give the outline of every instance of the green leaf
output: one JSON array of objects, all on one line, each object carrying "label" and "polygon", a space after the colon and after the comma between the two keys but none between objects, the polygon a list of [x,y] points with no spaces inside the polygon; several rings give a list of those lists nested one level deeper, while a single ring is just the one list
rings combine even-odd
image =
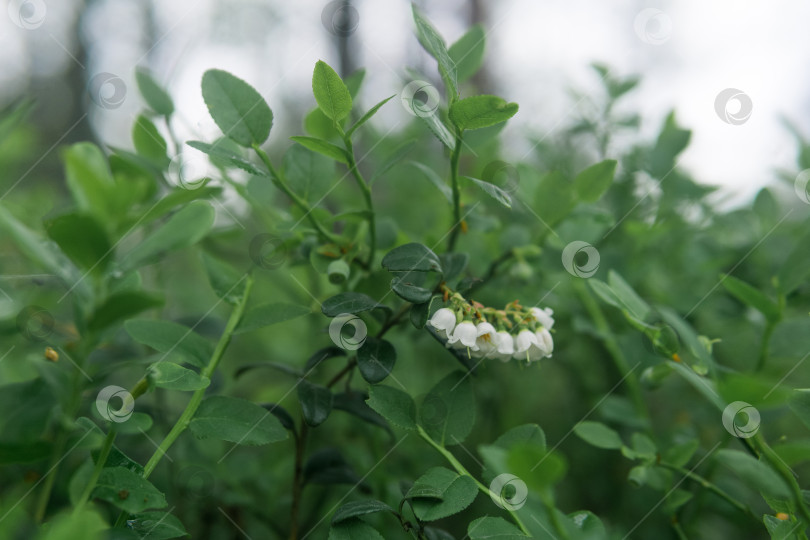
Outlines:
[{"label": "green leaf", "polygon": [[391,507],[381,501],[375,500],[362,500],[347,503],[341,506],[335,513],[332,519],[332,524],[336,524],[351,518],[378,512],[390,512],[395,513]]},{"label": "green leaf", "polygon": [[285,153],[283,161],[284,173],[292,188],[307,200],[317,203],[331,189],[335,168],[334,161],[321,154],[300,145],[292,145]]},{"label": "green leaf", "polygon": [[532,445],[542,449],[546,449],[546,438],[544,432],[540,426],[536,424],[525,424],[511,429],[496,439],[493,445],[505,449],[509,449],[517,445]]},{"label": "green leaf", "polygon": [[465,475],[461,475],[442,467],[434,467],[415,481],[411,490],[416,492],[428,490],[432,492],[440,493],[440,498],[430,497],[412,497],[411,504],[415,515],[422,521],[432,521],[444,518],[460,512],[469,506],[476,498],[478,491],[477,485],[472,477]]},{"label": "green leaf", "polygon": [[438,175],[433,169],[417,161],[411,161],[407,163],[418,168],[428,179],[444,196],[452,205],[453,199],[452,190]]},{"label": "green leaf", "polygon": [[[80,538],[84,540],[100,540],[108,537],[106,532],[109,527],[104,518],[95,510],[85,508],[79,511],[61,513],[48,520],[47,526],[38,528],[40,533],[36,536],[37,540],[64,540]],[[10,535],[6,538],[12,538],[21,536]]]},{"label": "green leaf", "polygon": [[120,264],[120,270],[124,273],[144,265],[161,259],[167,252],[184,248],[193,245],[207,235],[213,225],[215,215],[213,207],[209,203],[202,201],[193,201],[174,214],[164,225],[150,234],[139,244],[123,257]]},{"label": "green leaf", "polygon": [[601,423],[592,421],[584,421],[577,424],[574,428],[574,433],[588,443],[599,448],[608,449],[619,449],[624,445],[619,435],[616,431]]},{"label": "green leaf", "polygon": [[383,536],[375,529],[359,518],[351,518],[334,525],[330,528],[328,540],[385,540]]},{"label": "green leaf", "polygon": [[382,428],[393,437],[393,432],[383,417],[368,406],[366,402],[368,396],[355,390],[352,390],[344,393],[333,394],[333,408],[336,410],[342,410],[368,423]]},{"label": "green leaf", "polygon": [[731,470],[747,484],[751,487],[770,497],[785,498],[789,497],[790,491],[784,480],[769,466],[746,453],[737,450],[721,449],[715,455],[716,461]]},{"label": "green leaf", "polygon": [[324,386],[312,383],[302,379],[297,386],[297,392],[305,421],[311,426],[318,426],[326,420],[331,412],[332,408],[333,399],[331,391]]},{"label": "green leaf", "polygon": [[135,73],[137,86],[147,105],[160,115],[168,117],[174,112],[174,106],[170,96],[155,80],[147,70],[138,68]]},{"label": "green leaf", "polygon": [[113,325],[120,321],[130,318],[143,311],[163,305],[163,298],[137,291],[128,291],[115,294],[107,298],[105,302],[93,312],[88,321],[87,328],[92,331],[100,330]]},{"label": "green leaf", "polygon": [[313,137],[299,136],[294,136],[289,138],[299,144],[311,150],[324,155],[346,165],[349,165],[349,159],[345,150],[325,140]]},{"label": "green leaf", "polygon": [[516,103],[508,103],[500,97],[489,95],[479,95],[462,99],[452,104],[449,113],[450,120],[461,130],[468,130],[484,128],[506,121],[516,114],[519,108]]},{"label": "green leaf", "polygon": [[245,275],[226,263],[204,252],[202,254],[203,265],[206,271],[210,285],[218,297],[233,305],[239,302],[243,294]]},{"label": "green leaf", "polygon": [[396,96],[396,94],[384,99],[378,103],[374,106],[367,112],[346,132],[346,136],[349,137],[360,127],[368,121],[383,105]]},{"label": "green leaf", "polygon": [[418,243],[409,243],[395,248],[388,252],[384,257],[381,264],[385,268],[391,272],[403,272],[418,271],[422,272],[431,271],[442,272],[442,270],[438,256],[425,245]]},{"label": "green leaf", "polygon": [[[334,121],[327,117],[319,107],[314,107],[305,117],[303,122],[305,131],[310,135],[324,140],[341,139],[341,134],[337,129]],[[346,119],[336,123],[341,129],[346,122]]]},{"label": "green leaf", "polygon": [[774,323],[779,321],[781,317],[781,312],[777,303],[771,300],[764,294],[751,285],[735,277],[726,274],[720,276],[721,282],[726,289],[735,297],[743,303],[754,308],[762,313],[768,321]]},{"label": "green leaf", "polygon": [[763,515],[763,522],[769,534],[771,540],[799,540],[800,536],[797,535],[797,532],[800,527],[800,525],[789,520],[782,520],[770,515]]},{"label": "green leaf", "polygon": [[219,144],[211,144],[200,141],[191,140],[186,142],[187,145],[208,155],[213,158],[218,158],[233,166],[241,169],[253,175],[266,177],[267,175],[246,159],[230,151]]},{"label": "green leaf", "polygon": [[235,331],[234,334],[239,334],[248,332],[271,325],[301,317],[313,313],[309,307],[300,305],[280,302],[260,305],[250,309],[245,313]]},{"label": "green leaf", "polygon": [[185,357],[189,362],[197,367],[206,367],[213,353],[213,347],[211,343],[188,327],[171,321],[143,319],[128,320],[124,326],[128,334],[136,341],[163,353],[177,352]]},{"label": "green leaf", "polygon": [[249,147],[262,144],[268,138],[273,120],[272,111],[259,93],[246,82],[225,71],[215,69],[206,71],[202,80],[202,94],[211,116],[224,134],[242,146]]},{"label": "green leaf", "polygon": [[614,160],[606,160],[587,168],[578,174],[574,179],[574,189],[580,201],[595,202],[601,198],[601,197],[610,186],[614,178],[617,162]]},{"label": "green leaf", "polygon": [[365,78],[366,72],[365,68],[359,68],[344,78],[344,82],[349,91],[350,94],[353,99],[357,96]]},{"label": "green leaf", "polygon": [[[778,275],[779,288],[784,295],[790,294],[804,282],[810,273],[810,249],[806,249],[810,242],[810,231],[795,240],[793,249],[781,265]],[[807,228],[810,221],[808,221],[803,225]]]},{"label": "green leaf", "polygon": [[653,149],[650,152],[648,169],[653,178],[662,179],[672,172],[676,164],[676,157],[688,146],[691,136],[691,131],[685,130],[678,126],[673,111],[667,117]]},{"label": "green leaf", "polygon": [[104,500],[129,513],[138,513],[150,508],[163,508],[168,505],[163,494],[148,481],[134,472],[124,467],[103,468],[92,497]]},{"label": "green leaf", "polygon": [[573,188],[573,184],[560,173],[555,171],[542,176],[535,192],[532,208],[539,218],[549,227],[553,227],[571,212],[575,205],[575,200]]},{"label": "green leaf", "polygon": [[112,247],[104,229],[97,219],[88,214],[70,213],[58,217],[45,223],[45,227],[47,234],[74,263],[80,268],[98,275],[102,274],[108,264]]},{"label": "green leaf", "polygon": [[344,313],[355,314],[384,306],[365,294],[354,292],[346,292],[337,294],[324,301],[321,307],[323,314],[329,317],[334,317]]},{"label": "green leaf", "polygon": [[245,445],[261,445],[284,440],[289,436],[277,418],[260,406],[245,400],[223,396],[210,396],[203,401],[188,427],[198,439],[206,439],[213,438]]},{"label": "green leaf", "polygon": [[193,190],[179,188],[171,191],[153,205],[145,212],[136,218],[129,221],[132,225],[145,225],[163,216],[176,207],[184,205],[192,201],[205,199],[214,197],[222,192],[222,188],[216,187],[203,186]]},{"label": "green leaf", "polygon": [[486,516],[475,520],[469,524],[467,531],[470,540],[517,540],[528,537],[514,525],[499,517],[492,517]]},{"label": "green leaf", "polygon": [[403,429],[414,430],[417,428],[416,421],[416,407],[411,397],[406,393],[395,388],[381,385],[374,385],[369,388],[369,397],[367,401],[368,406],[378,413],[390,423]]},{"label": "green leaf", "polygon": [[151,120],[143,115],[139,115],[133,127],[132,137],[136,152],[150,162],[162,168],[168,165],[169,159],[167,156],[168,146],[165,140]]},{"label": "green leaf", "polygon": [[485,44],[485,32],[482,24],[477,24],[472,27],[454,43],[449,47],[448,54],[455,64],[457,75],[457,80],[460,83],[472,77],[479,70],[483,63]]},{"label": "green leaf", "polygon": [[470,375],[462,371],[454,371],[438,382],[430,391],[425,398],[419,409],[419,415],[420,423],[431,438],[441,445],[453,445],[462,443],[470,433],[475,422],[476,408]]},{"label": "green leaf", "polygon": [[440,74],[447,88],[448,94],[454,97],[458,95],[456,67],[455,63],[449,54],[444,40],[439,34],[421,13],[414,3],[412,5],[413,16],[416,26],[418,39],[427,52],[437,60]]},{"label": "green leaf", "polygon": [[422,287],[407,279],[413,275],[411,273],[407,273],[402,276],[398,276],[393,279],[391,285],[393,291],[399,296],[407,301],[418,304],[426,302],[431,298],[432,294],[431,290]]},{"label": "green leaf", "polygon": [[385,340],[369,337],[357,352],[357,357],[358,367],[363,378],[368,382],[372,384],[376,384],[382,381],[390,374],[394,367],[397,358],[396,351],[393,345]]},{"label": "green leaf", "polygon": [[683,467],[687,465],[699,447],[699,441],[696,439],[692,439],[680,444],[668,447],[663,454],[663,461],[677,467]]},{"label": "green leaf", "polygon": [[810,429],[810,389],[795,389],[793,395],[788,402],[789,407],[800,420]]},{"label": "green leaf", "polygon": [[114,215],[110,207],[116,185],[105,156],[99,147],[91,143],[77,143],[70,146],[61,153],[64,162],[66,182],[73,198],[80,211],[96,215],[102,223],[107,223],[118,217]]},{"label": "green leaf", "polygon": [[462,177],[473,182],[488,195],[505,207],[511,209],[512,205],[511,196],[505,191],[499,187],[489,182],[470,177]]},{"label": "green leaf", "polygon": [[426,124],[431,131],[437,138],[441,142],[449,149],[453,150],[456,143],[456,137],[444,123],[439,116],[437,112],[432,114],[420,114],[418,115]]},{"label": "green leaf", "polygon": [[312,83],[313,94],[319,107],[327,117],[337,122],[348,116],[352,108],[352,98],[348,89],[338,74],[325,62],[319,60],[316,64],[313,72]]},{"label": "green leaf", "polygon": [[208,387],[210,383],[210,379],[195,372],[172,362],[166,361],[161,361],[150,366],[147,371],[147,376],[150,386],[154,386],[171,390],[192,391]]},{"label": "green leaf", "polygon": [[140,540],[167,540],[184,536],[189,536],[180,520],[172,514],[165,512],[155,511],[157,512],[147,512],[139,514],[127,521],[128,527],[135,532]]},{"label": "green leaf", "polygon": [[637,319],[643,321],[647,318],[651,310],[651,308],[617,272],[610,270],[608,277],[608,282],[613,292],[627,311]]}]

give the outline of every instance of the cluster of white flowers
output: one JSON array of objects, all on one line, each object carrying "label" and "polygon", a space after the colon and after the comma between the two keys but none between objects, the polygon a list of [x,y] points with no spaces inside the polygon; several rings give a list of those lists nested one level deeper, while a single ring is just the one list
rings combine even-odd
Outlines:
[{"label": "cluster of white flowers", "polygon": [[[486,358],[495,358],[505,362],[513,358],[530,362],[546,357],[551,357],[554,345],[550,329],[554,326],[553,311],[549,308],[542,309],[534,307],[524,313],[514,310],[508,312],[491,310],[493,320],[499,326],[499,330],[483,316],[480,310],[473,308],[468,311],[475,315],[471,318],[464,316],[464,308],[457,311],[447,308],[438,309],[428,322],[435,330],[437,334],[446,340],[448,347],[467,348],[471,357]],[[513,324],[510,318],[515,319]]]}]

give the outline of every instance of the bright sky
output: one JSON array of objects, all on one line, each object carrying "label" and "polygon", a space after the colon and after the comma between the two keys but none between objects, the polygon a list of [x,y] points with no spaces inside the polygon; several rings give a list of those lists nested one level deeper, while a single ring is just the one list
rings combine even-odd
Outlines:
[{"label": "bright sky", "polygon": [[[810,137],[810,32],[810,3],[802,0],[783,0],[771,3],[723,0],[691,0],[644,2],[629,0],[500,0],[486,3],[489,11],[488,62],[502,95],[522,107],[508,129],[517,135],[523,129],[552,138],[555,127],[566,124],[573,104],[568,89],[596,90],[599,84],[588,64],[596,60],[613,67],[617,75],[640,74],[643,79],[630,104],[643,114],[642,134],[655,134],[668,110],[675,108],[680,123],[694,131],[692,143],[680,163],[701,181],[720,185],[737,200],[750,196],[762,185],[773,182],[776,167],[795,172],[796,143],[780,121],[787,117]],[[301,99],[309,109],[311,68],[319,58],[337,64],[334,48],[320,18],[327,1],[181,0],[154,2],[156,18],[150,30],[158,44],[148,51],[146,35],[151,26],[142,13],[140,0],[96,0],[82,25],[87,43],[94,44],[86,70],[91,75],[108,72],[123,79],[129,94],[120,108],[107,110],[91,107],[94,124],[103,139],[114,145],[129,145],[129,128],[141,105],[135,97],[134,65],[149,65],[168,86],[178,105],[181,137],[214,138],[217,134],[200,97],[199,84],[202,73],[211,66],[227,69],[253,83],[271,103],[280,130],[300,131]],[[22,89],[31,72],[47,74],[68,68],[77,37],[67,32],[78,0],[2,0],[0,18],[0,104]],[[380,98],[400,91],[411,80],[402,68],[405,64],[429,70],[413,36],[409,4],[402,0],[356,0],[360,20],[355,35],[360,63],[368,68],[369,76],[364,94],[368,107]],[[465,24],[454,16],[464,1],[420,2],[449,42],[463,34]],[[377,125],[393,126],[407,118],[403,109],[392,105],[382,109]],[[739,100],[731,100],[725,110],[731,123],[722,120],[715,110],[716,98],[726,89],[736,89]],[[22,29],[12,17],[22,9],[33,29]]]}]

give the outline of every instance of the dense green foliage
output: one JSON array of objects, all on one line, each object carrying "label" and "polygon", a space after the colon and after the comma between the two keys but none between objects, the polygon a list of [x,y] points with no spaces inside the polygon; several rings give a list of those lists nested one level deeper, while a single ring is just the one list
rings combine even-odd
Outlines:
[{"label": "dense green foliage", "polygon": [[[314,66],[312,110],[302,123],[304,134],[277,134],[270,105],[246,82],[223,70],[209,70],[202,79],[202,96],[223,138],[182,143],[169,136],[175,107],[166,91],[143,69],[136,76],[147,109],[133,122],[133,151],[80,142],[60,150],[65,173],[58,186],[17,181],[38,157],[26,102],[0,116],[0,289],[0,539],[201,538],[459,539],[754,538],[805,539],[810,517],[807,474],[810,457],[810,377],[804,361],[810,354],[810,223],[805,202],[790,189],[762,189],[751,206],[722,212],[708,202],[713,189],[696,182],[676,164],[691,135],[670,114],[654,140],[630,142],[641,121],[624,106],[638,79],[619,79],[595,65],[605,89],[592,113],[550,136],[531,140],[526,155],[508,164],[499,134],[519,105],[492,95],[475,95],[471,80],[482,62],[484,31],[477,26],[451,46],[415,8],[417,39],[436,61],[445,96],[421,75],[395,97],[365,95],[362,71],[343,79],[322,60]],[[402,104],[414,120],[396,132],[369,121],[379,109]],[[193,176],[184,160],[198,151],[208,155],[214,174]],[[798,169],[810,169],[810,147],[800,141]]]}]

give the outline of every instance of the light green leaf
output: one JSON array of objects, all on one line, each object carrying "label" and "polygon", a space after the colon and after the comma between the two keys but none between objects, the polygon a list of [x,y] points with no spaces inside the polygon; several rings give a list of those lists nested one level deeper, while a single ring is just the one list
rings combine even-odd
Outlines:
[{"label": "light green leaf", "polygon": [[213,347],[211,343],[188,327],[171,321],[142,319],[128,320],[124,326],[128,334],[136,341],[163,353],[176,352],[183,355],[189,362],[197,367],[205,367],[213,353]]},{"label": "light green leaf", "polygon": [[161,306],[164,298],[137,291],[126,291],[109,296],[103,304],[96,309],[90,317],[87,324],[87,328],[92,331],[96,331],[106,328],[146,310]]},{"label": "light green leaf", "polygon": [[426,123],[429,128],[438,139],[441,142],[449,149],[453,150],[456,143],[456,137],[444,123],[439,116],[438,112],[431,114],[420,114],[419,117]]},{"label": "light green leaf", "polygon": [[440,74],[447,87],[447,91],[449,95],[454,97],[458,95],[457,78],[455,63],[449,54],[444,40],[427,19],[426,20],[414,3],[412,6],[413,17],[416,25],[418,39],[427,52],[437,60]]},{"label": "light green leaf", "polygon": [[213,438],[245,445],[261,445],[284,440],[288,437],[288,433],[277,418],[260,406],[245,400],[223,396],[211,396],[203,401],[188,427],[198,439],[206,439]]},{"label": "light green leaf", "polygon": [[[798,238],[794,239],[794,247],[787,257],[781,265],[778,274],[778,279],[779,287],[784,295],[790,294],[804,282],[810,274],[810,249],[806,249],[810,242],[810,230]],[[804,223],[805,230],[808,230],[810,223],[810,219]]]},{"label": "light green leaf", "polygon": [[714,455],[717,462],[732,471],[751,487],[770,497],[785,498],[790,497],[790,491],[784,480],[769,466],[748,454],[741,451],[728,449],[721,449]]},{"label": "light green leaf", "polygon": [[619,435],[616,431],[601,423],[592,421],[584,421],[577,424],[574,428],[575,434],[590,444],[599,448],[608,449],[618,449],[622,447],[623,443]]},{"label": "light green leaf", "polygon": [[273,120],[272,111],[259,93],[246,82],[225,71],[215,69],[206,71],[202,80],[202,92],[204,100],[213,119],[224,134],[239,144],[246,147],[262,144],[268,138]]},{"label": "light green leaf", "polygon": [[374,385],[369,388],[369,397],[367,401],[368,406],[378,413],[390,423],[401,428],[414,431],[417,427],[416,422],[416,407],[411,397],[404,392],[398,389],[381,385]]},{"label": "light green leaf", "polygon": [[511,209],[512,207],[512,203],[511,196],[505,191],[499,187],[489,182],[470,177],[462,177],[473,182],[488,195],[505,207]]},{"label": "light green leaf", "polygon": [[581,201],[592,202],[596,202],[610,186],[614,178],[617,162],[614,160],[606,160],[587,168],[578,174],[574,179],[574,189],[578,197]]},{"label": "light green leaf", "polygon": [[315,99],[319,107],[327,117],[337,122],[348,116],[352,108],[352,98],[348,89],[338,74],[325,62],[319,60],[315,66],[312,79],[312,88]]},{"label": "light green leaf", "polygon": [[[84,540],[100,540],[107,537],[106,531],[110,528],[104,519],[96,510],[86,508],[80,511],[62,513],[53,517],[48,520],[47,526],[39,528],[39,533],[36,537],[37,540],[64,540],[80,538]],[[13,538],[13,535],[6,538]]]},{"label": "light green leaf", "polygon": [[646,319],[651,311],[650,307],[620,275],[611,269],[608,276],[608,282],[613,292],[626,310],[638,320],[643,321]]},{"label": "light green leaf", "polygon": [[348,166],[349,160],[345,150],[325,140],[312,137],[300,136],[295,136],[291,137],[291,140],[313,151],[317,152],[333,159]]},{"label": "light green leaf", "polygon": [[762,313],[768,321],[774,323],[779,321],[781,317],[781,312],[777,303],[771,300],[763,293],[751,285],[733,276],[727,275],[721,275],[720,278],[723,285],[731,294],[743,303],[754,308]]},{"label": "light green leaf", "polygon": [[438,175],[433,169],[419,162],[411,161],[407,163],[418,168],[425,176],[444,196],[452,205],[453,199],[452,189]]},{"label": "light green leaf", "polygon": [[92,272],[96,275],[101,275],[109,262],[112,247],[104,229],[97,219],[89,214],[69,213],[53,219],[45,223],[45,228],[48,235],[73,262],[81,269]]},{"label": "light green leaf", "polygon": [[208,387],[210,383],[210,379],[200,375],[193,371],[171,362],[167,361],[163,361],[151,365],[147,371],[147,376],[150,386],[154,386],[171,390],[192,391]]},{"label": "light green leaf", "polygon": [[203,265],[206,271],[210,285],[218,297],[233,305],[239,302],[243,294],[245,283],[245,275],[230,265],[212,256],[205,252],[202,252]]},{"label": "light green leaf", "polygon": [[200,141],[191,140],[186,142],[187,145],[204,153],[213,158],[219,158],[227,163],[243,170],[253,175],[266,177],[268,175],[260,170],[249,161],[225,148],[220,144],[211,144]]},{"label": "light green leaf", "polygon": [[555,171],[545,175],[541,178],[535,193],[532,207],[534,211],[547,226],[553,227],[571,212],[575,205],[573,186],[561,173]]},{"label": "light green leaf", "polygon": [[64,162],[66,182],[73,198],[79,210],[96,215],[102,223],[107,223],[118,216],[113,215],[110,205],[113,199],[113,193],[116,186],[106,158],[98,146],[87,142],[71,145],[61,153]]},{"label": "light green leaf", "polygon": [[460,38],[449,47],[448,54],[455,64],[458,82],[460,83],[472,77],[480,68],[483,62],[485,47],[485,32],[482,24],[477,24],[472,27]]},{"label": "light green leaf", "polygon": [[494,125],[506,121],[517,113],[519,106],[515,103],[508,103],[500,97],[489,95],[479,95],[462,99],[452,104],[449,113],[450,120],[461,130],[478,129]]},{"label": "light green leaf", "polygon": [[103,468],[96,487],[93,493],[93,497],[104,500],[129,513],[138,513],[150,508],[163,508],[168,505],[163,494],[143,477],[124,467]]},{"label": "light green leaf", "polygon": [[136,82],[140,92],[149,107],[162,116],[170,116],[174,111],[174,106],[170,96],[155,80],[147,70],[140,68],[136,70]]},{"label": "light green leaf", "polygon": [[237,334],[248,332],[271,325],[301,317],[313,313],[309,307],[295,304],[285,303],[268,303],[252,308],[245,313],[236,329],[234,333]]},{"label": "light green leaf", "polygon": [[367,112],[346,132],[346,136],[349,137],[360,127],[376,114],[379,109],[396,95],[393,95],[384,99],[378,103],[374,106]]},{"label": "light green leaf", "polygon": [[184,248],[193,245],[207,235],[213,225],[215,215],[213,207],[209,203],[202,201],[193,201],[174,214],[164,225],[147,236],[144,240],[123,257],[120,264],[122,273],[161,259],[167,252]]},{"label": "light green leaf", "polygon": [[141,156],[151,163],[161,168],[167,166],[169,162],[169,158],[167,156],[168,146],[165,140],[158,130],[154,123],[144,115],[139,115],[133,127],[132,134],[133,143],[137,154]]}]

